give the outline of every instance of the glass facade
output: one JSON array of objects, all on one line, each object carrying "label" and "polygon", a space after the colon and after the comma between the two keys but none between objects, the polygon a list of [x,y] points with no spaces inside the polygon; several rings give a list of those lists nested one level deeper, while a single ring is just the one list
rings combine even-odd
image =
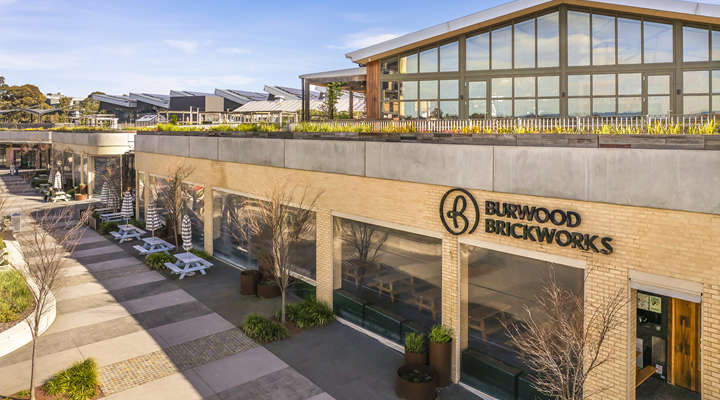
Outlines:
[{"label": "glass facade", "polygon": [[138,209],[138,219],[145,222],[145,174],[139,171],[137,175],[138,176],[136,197],[137,201]]},{"label": "glass facade", "polygon": [[459,109],[459,80],[453,79],[451,80],[441,80],[386,82],[382,82],[382,114],[384,118],[415,119],[458,119],[460,114]]},{"label": "glass facade", "polygon": [[185,210],[183,210],[183,215],[189,215],[190,217],[192,229],[192,241],[193,247],[200,249],[204,249],[204,201],[205,189],[201,186],[195,186],[191,184],[188,188],[189,194],[189,198],[187,202]]},{"label": "glass facade", "polygon": [[439,239],[348,219],[334,217],[334,263],[336,271],[340,270],[342,277],[342,289],[376,306],[383,312],[394,314],[428,328],[441,322],[442,244]]},{"label": "glass facade", "polygon": [[685,114],[704,114],[720,112],[720,81],[720,70],[713,70],[711,71],[703,70],[697,71],[683,71],[683,108]]},{"label": "glass facade", "polygon": [[[265,225],[262,234],[258,236],[253,235],[248,224],[248,213],[252,212],[260,220],[259,211],[253,209],[254,199],[219,190],[213,190],[213,248],[214,254],[232,263],[247,269],[259,269],[257,252],[260,251],[260,243],[271,241],[271,234]],[[304,236],[296,251],[296,258],[292,263],[294,267],[293,272],[314,280],[316,276],[316,245],[315,224],[313,219],[312,228]]]}]

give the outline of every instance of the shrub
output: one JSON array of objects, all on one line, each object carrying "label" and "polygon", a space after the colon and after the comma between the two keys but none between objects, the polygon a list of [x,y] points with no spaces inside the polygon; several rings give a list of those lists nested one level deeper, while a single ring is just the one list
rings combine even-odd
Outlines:
[{"label": "shrub", "polygon": [[107,234],[111,232],[115,232],[119,230],[118,225],[116,222],[112,221],[107,221],[109,222],[101,222],[98,229],[98,233],[102,234],[103,235]]},{"label": "shrub", "polygon": [[242,329],[251,338],[261,343],[268,343],[274,341],[285,339],[289,335],[289,331],[283,326],[277,323],[273,322],[257,313],[253,313],[246,317]]},{"label": "shrub", "polygon": [[418,354],[426,354],[428,351],[428,339],[423,333],[418,333],[408,332],[405,337],[405,347],[406,351],[411,353]]},{"label": "shrub", "polygon": [[143,221],[138,220],[134,219],[131,219],[128,223],[136,227],[144,230],[146,227],[146,223]]},{"label": "shrub", "polygon": [[70,196],[74,196],[75,194],[76,188],[72,188],[70,189],[65,193]]},{"label": "shrub", "polygon": [[190,249],[189,252],[205,260],[209,260],[211,257],[211,256],[207,251],[193,248],[194,249]]},{"label": "shrub", "polygon": [[47,394],[55,396],[62,395],[71,400],[84,400],[93,398],[98,395],[96,389],[99,384],[97,363],[94,358],[88,358],[80,362],[75,362],[68,368],[55,374],[42,388]]},{"label": "shrub", "polygon": [[[286,304],[286,318],[295,323],[296,326],[303,329],[316,326],[326,325],[334,320],[334,314],[332,309],[327,303],[316,300],[315,296],[310,295],[299,303],[295,304]],[[281,309],[276,314],[277,319],[281,319]]]},{"label": "shrub", "polygon": [[178,260],[173,256],[162,252],[158,253],[155,253],[148,255],[146,261],[149,267],[154,270],[164,270],[168,268],[164,264],[167,262],[174,263]]},{"label": "shrub", "polygon": [[39,187],[41,184],[45,184],[48,183],[48,180],[36,180],[31,183],[31,185],[34,189],[35,188]]},{"label": "shrub", "polygon": [[8,322],[15,321],[33,302],[33,297],[23,278],[18,271],[14,270],[0,271],[0,292],[9,297],[15,305],[12,305],[0,296],[0,322]]},{"label": "shrub", "polygon": [[450,342],[452,339],[452,333],[453,333],[452,329],[443,325],[434,325],[429,336],[430,341],[441,344]]}]

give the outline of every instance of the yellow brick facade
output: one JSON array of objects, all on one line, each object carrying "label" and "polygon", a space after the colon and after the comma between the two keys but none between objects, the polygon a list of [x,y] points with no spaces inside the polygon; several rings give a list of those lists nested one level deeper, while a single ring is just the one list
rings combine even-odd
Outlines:
[{"label": "yellow brick facade", "polygon": [[[469,190],[479,203],[482,221],[484,212],[483,205],[486,200],[576,211],[583,217],[579,231],[612,238],[613,254],[606,255],[550,244],[520,240],[499,235],[485,233],[482,222],[475,233],[463,237],[584,261],[595,270],[589,277],[585,292],[587,302],[595,302],[627,286],[630,269],[704,284],[704,295],[702,309],[702,381],[703,399],[720,399],[720,265],[720,216],[667,210]],[[301,171],[234,163],[186,158],[186,162],[194,164],[195,170],[189,181],[205,183],[208,191],[212,186],[248,193],[261,193],[278,178],[308,179],[315,190],[325,190],[317,204],[317,293],[320,298],[331,302],[333,290],[340,285],[339,271],[333,271],[332,211],[443,233],[442,307],[443,322],[452,326],[456,336],[452,380],[459,380],[459,351],[467,345],[467,310],[461,309],[462,299],[467,300],[467,290],[459,283],[467,279],[467,271],[459,270],[458,237],[446,233],[438,214],[440,200],[450,187],[315,172]],[[612,387],[600,398],[607,399],[635,399],[635,318],[631,290],[627,289],[630,303],[622,312],[622,326],[611,334],[610,343],[616,349],[614,358],[599,371],[595,379]],[[138,171],[163,175],[164,168],[175,157],[138,152],[136,156],[136,167]],[[213,240],[211,212],[205,223],[206,245]]]}]

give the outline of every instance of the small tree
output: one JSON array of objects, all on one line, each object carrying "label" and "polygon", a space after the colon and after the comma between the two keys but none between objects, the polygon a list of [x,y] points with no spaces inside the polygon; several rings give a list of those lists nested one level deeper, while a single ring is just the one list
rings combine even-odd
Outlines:
[{"label": "small tree", "polygon": [[327,85],[327,89],[325,93],[326,98],[324,103],[322,104],[321,108],[326,117],[330,119],[335,119],[336,110],[336,106],[339,98],[342,94],[342,88],[343,83],[335,82],[337,83],[330,83]]},{"label": "small tree", "polygon": [[166,181],[164,185],[160,185],[156,188],[159,192],[157,197],[165,209],[173,225],[173,231],[176,248],[176,252],[180,252],[180,244],[178,240],[178,233],[183,215],[183,211],[187,205],[187,202],[191,199],[190,188],[184,181],[194,172],[195,168],[180,161],[170,164],[165,170]]},{"label": "small tree", "polygon": [[[545,280],[542,294],[536,298],[541,310],[534,312],[526,304],[523,308],[528,315],[519,324],[510,326],[504,322],[512,342],[526,358],[527,364],[538,376],[533,379],[532,386],[545,395],[562,400],[582,400],[599,395],[609,389],[610,385],[601,385],[594,387],[586,387],[586,382],[595,375],[596,371],[611,360],[616,344],[608,339],[610,334],[623,322],[619,312],[627,305],[627,287],[623,287],[599,301],[585,303],[582,296],[562,287],[556,280],[552,266],[549,267],[549,276]],[[592,269],[587,272],[586,278],[592,274]]]},{"label": "small tree", "polygon": [[[89,214],[84,215],[78,220],[66,225],[66,220],[72,220],[74,215],[74,207],[66,207],[59,209],[49,209],[35,213],[34,221],[28,217],[25,226],[29,228],[29,233],[18,236],[18,244],[23,263],[10,265],[21,275],[30,289],[35,305],[35,311],[26,317],[24,321],[30,329],[32,337],[32,351],[30,381],[31,399],[35,399],[35,393],[36,347],[37,339],[43,328],[43,320],[47,313],[51,311],[50,304],[51,294],[56,284],[64,275],[69,265],[68,261],[74,251],[81,233]],[[16,307],[15,300],[6,293],[0,293],[7,302]]]},{"label": "small tree", "polygon": [[[289,177],[280,180],[271,188],[264,193],[265,200],[250,200],[243,204],[240,217],[230,220],[235,224],[239,224],[239,219],[245,219],[247,226],[238,226],[237,230],[245,241],[258,248],[257,254],[261,262],[268,265],[274,279],[281,291],[281,324],[286,322],[286,291],[292,285],[300,259],[299,255],[304,235],[312,229],[315,205],[322,192],[312,193],[309,184],[298,183],[291,183]],[[269,232],[269,240],[252,240],[262,237],[265,232]]]}]

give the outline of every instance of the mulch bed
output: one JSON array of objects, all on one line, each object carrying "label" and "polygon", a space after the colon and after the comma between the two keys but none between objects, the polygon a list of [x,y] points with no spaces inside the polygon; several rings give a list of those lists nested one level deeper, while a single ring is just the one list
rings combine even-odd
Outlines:
[{"label": "mulch bed", "polygon": [[[64,395],[52,396],[49,395],[42,390],[42,386],[37,386],[35,390],[36,400],[57,400],[68,399]],[[99,386],[96,388],[98,395],[92,398],[92,400],[100,399],[105,397],[100,387]],[[9,399],[28,399],[31,397],[28,395],[24,397],[19,397],[13,396],[7,398]]]},{"label": "mulch bed", "polygon": [[[286,319],[286,323],[283,325],[288,329],[289,333],[289,337],[291,337],[307,330],[308,329],[303,329],[296,326],[295,323]],[[279,324],[281,320],[279,320],[273,316],[273,317],[270,318],[271,321]]]},{"label": "mulch bed", "polygon": [[26,318],[35,310],[34,303],[32,305],[28,306],[26,310],[21,314],[18,317],[15,321],[5,322],[0,322],[0,332],[4,332],[4,331],[8,330],[18,324],[23,323]]}]

